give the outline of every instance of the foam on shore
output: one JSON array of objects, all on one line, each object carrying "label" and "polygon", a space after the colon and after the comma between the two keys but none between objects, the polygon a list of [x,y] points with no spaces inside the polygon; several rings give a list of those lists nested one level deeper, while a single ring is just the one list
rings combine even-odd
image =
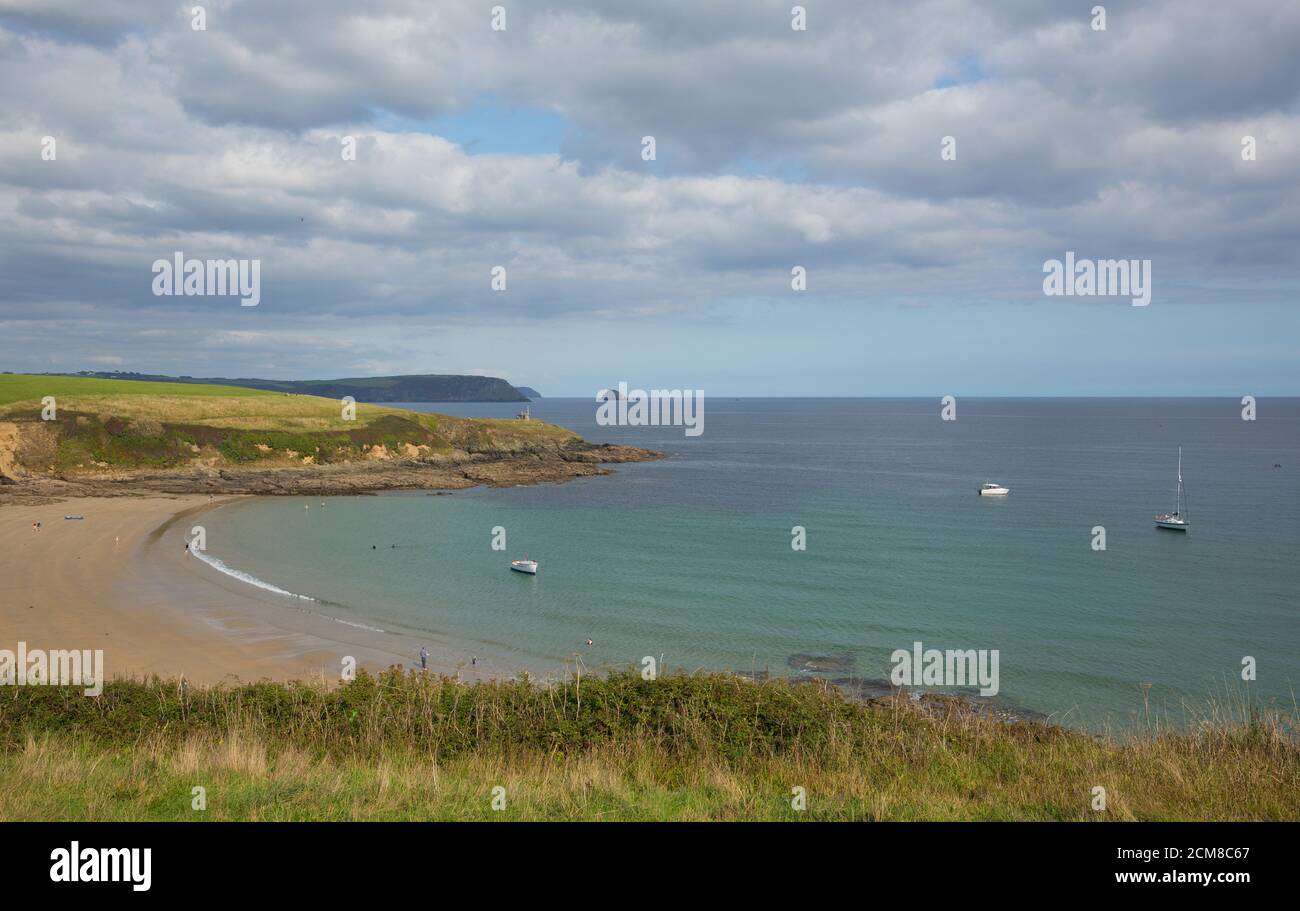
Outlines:
[{"label": "foam on shore", "polygon": [[[227,565],[221,559],[201,551],[191,549],[191,554],[223,574],[272,593],[321,605],[333,602],[325,602],[313,597],[288,591],[250,574]],[[386,633],[384,629],[326,614],[317,614],[340,624],[376,633]]]},{"label": "foam on shore", "polygon": [[270,592],[289,597],[315,602],[315,598],[288,591],[240,570],[232,568],[218,558],[196,549],[190,549],[190,554],[211,566],[219,572],[246,583]]}]

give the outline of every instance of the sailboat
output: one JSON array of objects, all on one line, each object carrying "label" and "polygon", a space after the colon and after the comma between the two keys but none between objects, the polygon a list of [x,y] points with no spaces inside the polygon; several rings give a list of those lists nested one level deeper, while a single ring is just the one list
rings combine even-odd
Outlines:
[{"label": "sailboat", "polygon": [[1178,476],[1174,511],[1169,514],[1157,515],[1154,520],[1157,527],[1177,531],[1186,531],[1189,526],[1189,521],[1186,515],[1186,504],[1184,487],[1181,472],[1181,447],[1179,447],[1178,470]]},{"label": "sailboat", "polygon": [[538,567],[537,561],[526,558],[522,560],[515,560],[511,561],[510,568],[515,571],[523,573],[536,575]]}]

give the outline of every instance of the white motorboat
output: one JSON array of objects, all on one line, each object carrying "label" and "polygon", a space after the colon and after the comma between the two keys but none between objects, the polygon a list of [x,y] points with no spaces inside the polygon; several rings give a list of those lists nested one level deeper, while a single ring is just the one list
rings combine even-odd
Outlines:
[{"label": "white motorboat", "polygon": [[985,482],[978,491],[981,496],[1005,496],[1009,494],[1009,489],[993,482]]},{"label": "white motorboat", "polygon": [[515,571],[528,574],[536,574],[538,569],[538,561],[529,559],[515,560],[511,561],[510,568]]},{"label": "white motorboat", "polygon": [[1159,528],[1178,531],[1187,531],[1189,526],[1189,520],[1186,514],[1186,500],[1184,486],[1181,471],[1181,447],[1179,447],[1178,468],[1178,474],[1175,503],[1175,508],[1172,513],[1157,515],[1154,519],[1155,525]]}]

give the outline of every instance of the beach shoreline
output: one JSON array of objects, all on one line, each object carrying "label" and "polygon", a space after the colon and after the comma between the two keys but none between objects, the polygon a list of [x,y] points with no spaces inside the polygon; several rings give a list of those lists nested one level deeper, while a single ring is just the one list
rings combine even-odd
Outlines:
[{"label": "beach shoreline", "polygon": [[376,629],[337,619],[291,596],[268,591],[219,571],[186,551],[191,526],[207,511],[251,498],[246,496],[214,497],[204,494],[150,494],[136,497],[77,497],[30,505],[13,503],[0,510],[0,627],[6,631],[1,647],[12,648],[21,640],[34,649],[103,649],[106,678],[147,677],[181,678],[202,685],[263,680],[341,682],[345,658],[355,659],[356,667],[376,671],[396,664],[418,668],[421,645],[429,649],[429,671],[472,681],[511,675],[473,664],[464,649],[432,637]]}]

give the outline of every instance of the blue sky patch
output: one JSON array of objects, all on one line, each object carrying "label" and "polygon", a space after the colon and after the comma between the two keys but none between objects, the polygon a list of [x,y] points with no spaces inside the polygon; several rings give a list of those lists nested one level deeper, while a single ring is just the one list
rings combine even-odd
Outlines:
[{"label": "blue sky patch", "polygon": [[469,154],[558,154],[563,138],[571,127],[562,115],[550,110],[505,104],[493,96],[484,96],[465,109],[424,120],[405,117],[386,110],[376,110],[374,124],[386,132],[420,132],[439,136],[460,145]]}]

